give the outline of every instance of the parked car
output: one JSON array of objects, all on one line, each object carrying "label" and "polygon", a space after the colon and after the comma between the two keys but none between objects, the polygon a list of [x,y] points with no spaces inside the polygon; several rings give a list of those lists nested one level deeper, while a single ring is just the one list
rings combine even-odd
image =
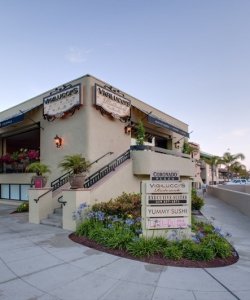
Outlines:
[{"label": "parked car", "polygon": [[239,185],[246,184],[250,184],[250,181],[249,181],[245,179],[234,179],[234,180],[227,182],[224,183],[227,185]]}]

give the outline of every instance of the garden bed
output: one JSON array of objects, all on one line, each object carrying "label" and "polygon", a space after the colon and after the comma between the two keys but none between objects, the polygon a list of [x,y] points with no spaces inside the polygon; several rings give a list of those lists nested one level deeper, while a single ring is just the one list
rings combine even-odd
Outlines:
[{"label": "garden bed", "polygon": [[233,256],[226,258],[216,258],[210,261],[197,261],[185,259],[175,260],[168,259],[159,254],[148,257],[140,258],[135,257],[130,254],[124,250],[115,249],[111,249],[101,245],[94,241],[86,237],[82,236],[77,236],[73,233],[68,236],[72,241],[96,250],[114,255],[125,258],[139,261],[154,264],[169,266],[181,267],[194,268],[205,268],[222,267],[226,266],[231,265],[237,262],[239,258],[238,254],[234,249]]}]

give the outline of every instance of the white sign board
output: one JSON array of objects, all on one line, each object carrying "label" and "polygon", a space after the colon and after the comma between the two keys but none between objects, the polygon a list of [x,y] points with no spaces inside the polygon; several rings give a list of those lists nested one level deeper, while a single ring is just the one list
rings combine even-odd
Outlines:
[{"label": "white sign board", "polygon": [[80,84],[73,86],[71,86],[58,92],[56,92],[48,96],[43,98],[44,110],[44,115],[51,116],[55,116],[63,114],[63,113],[68,111],[75,106],[79,105],[80,103]]},{"label": "white sign board", "polygon": [[113,116],[118,117],[126,117],[130,116],[130,113],[131,101],[118,94],[115,93],[110,90],[100,86],[96,84],[95,86],[96,104],[96,105],[101,107],[106,111],[112,114]]},{"label": "white sign board", "polygon": [[188,193],[188,191],[189,187],[187,182],[175,181],[166,181],[168,182],[160,181],[150,181],[146,183],[146,193],[148,194],[157,193],[161,194],[168,193]]},{"label": "white sign board", "polygon": [[146,204],[149,205],[169,205],[178,204],[182,205],[183,204],[187,204],[188,199],[188,195],[186,194],[147,194],[145,195],[146,199]]},{"label": "white sign board", "polygon": [[183,228],[187,228],[189,223],[188,222],[188,217],[180,217],[176,218],[150,218],[146,219],[146,229],[158,229]]},{"label": "white sign board", "polygon": [[163,170],[161,171],[155,171],[151,172],[150,176],[150,180],[155,181],[173,180],[180,180],[180,176],[179,171],[173,170]]},{"label": "white sign board", "polygon": [[185,206],[147,206],[146,209],[146,217],[173,217],[188,216],[188,207],[187,205]]}]

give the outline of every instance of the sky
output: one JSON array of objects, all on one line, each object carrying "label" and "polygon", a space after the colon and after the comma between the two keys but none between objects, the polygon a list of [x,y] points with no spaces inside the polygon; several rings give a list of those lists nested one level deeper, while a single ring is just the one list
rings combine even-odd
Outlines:
[{"label": "sky", "polygon": [[200,144],[201,151],[221,156],[228,151],[232,154],[243,153],[246,158],[242,163],[250,170],[250,17],[250,1],[245,0],[83,0],[0,0],[0,82],[1,92],[0,111],[4,110],[88,73],[188,124],[190,135],[190,141]]}]

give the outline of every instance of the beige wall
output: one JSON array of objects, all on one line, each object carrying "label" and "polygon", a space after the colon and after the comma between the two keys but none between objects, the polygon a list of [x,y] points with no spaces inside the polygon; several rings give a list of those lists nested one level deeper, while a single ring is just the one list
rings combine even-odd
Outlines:
[{"label": "beige wall", "polygon": [[133,167],[133,171],[135,175],[148,175],[154,170],[179,170],[181,176],[186,177],[195,177],[195,162],[190,159],[169,155],[164,154],[151,151],[133,151],[132,153]]}]

